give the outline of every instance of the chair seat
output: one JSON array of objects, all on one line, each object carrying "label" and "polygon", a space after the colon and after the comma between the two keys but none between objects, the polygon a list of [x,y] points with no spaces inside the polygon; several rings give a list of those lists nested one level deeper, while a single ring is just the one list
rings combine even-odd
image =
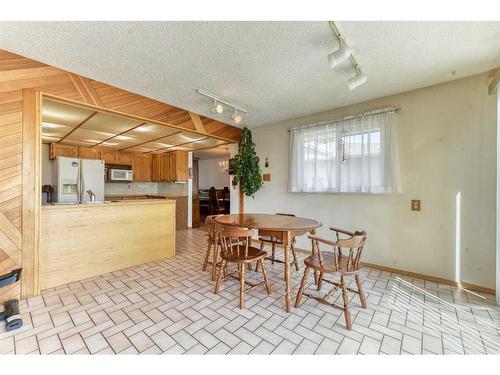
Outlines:
[{"label": "chair seat", "polygon": [[321,266],[317,255],[312,255],[306,258],[304,262],[307,266],[318,270],[322,272],[331,273],[340,273],[344,274],[357,273],[359,269],[347,269],[348,257],[346,256],[342,256],[338,265],[338,269],[335,265],[334,254],[333,252],[321,252],[323,259],[323,266]]},{"label": "chair seat", "polygon": [[245,251],[244,247],[241,247],[238,252],[239,253],[234,252],[230,254],[222,254],[222,258],[228,262],[235,263],[247,263],[254,262],[267,256],[267,252],[254,247],[249,246],[247,255],[245,257]]}]

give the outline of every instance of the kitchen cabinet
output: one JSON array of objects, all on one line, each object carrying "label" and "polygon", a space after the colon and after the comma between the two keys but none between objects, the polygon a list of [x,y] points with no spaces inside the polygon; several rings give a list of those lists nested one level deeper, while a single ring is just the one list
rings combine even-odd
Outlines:
[{"label": "kitchen cabinet", "polygon": [[171,154],[167,153],[166,154],[162,154],[161,161],[161,170],[160,174],[161,178],[161,181],[167,182],[171,181],[170,174],[170,155]]},{"label": "kitchen cabinet", "polygon": [[188,153],[184,151],[175,151],[171,152],[152,156],[152,181],[171,182],[187,182],[188,178]]},{"label": "kitchen cabinet", "polygon": [[152,156],[152,181],[156,182],[160,182],[161,180],[161,159],[162,155],[158,155],[156,154]]},{"label": "kitchen cabinet", "polygon": [[133,158],[132,153],[126,152],[121,152],[116,150],[106,149],[101,149],[101,157],[107,164],[130,165],[132,165],[132,160]]},{"label": "kitchen cabinet", "polygon": [[56,143],[51,143],[50,146],[50,159],[54,159],[58,156],[71,157],[78,158],[79,156],[78,148],[77,146],[67,145]]},{"label": "kitchen cabinet", "polygon": [[135,154],[134,156],[133,163],[134,181],[143,182],[148,182],[152,181],[152,155]]},{"label": "kitchen cabinet", "polygon": [[114,164],[116,159],[116,152],[118,151],[107,149],[102,149],[101,152],[101,157],[104,162],[110,164]]},{"label": "kitchen cabinet", "polygon": [[180,182],[187,182],[188,178],[188,152],[184,151],[176,151],[169,153],[169,181]]},{"label": "kitchen cabinet", "polygon": [[101,149],[100,149],[96,147],[91,148],[87,147],[79,147],[79,158],[84,159],[92,159],[101,160]]}]

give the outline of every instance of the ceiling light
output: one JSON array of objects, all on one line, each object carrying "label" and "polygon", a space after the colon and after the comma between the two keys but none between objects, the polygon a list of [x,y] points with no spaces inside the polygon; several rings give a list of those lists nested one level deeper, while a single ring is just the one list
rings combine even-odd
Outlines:
[{"label": "ceiling light", "polygon": [[223,106],[215,100],[214,101],[214,106],[211,110],[212,113],[222,114],[224,110]]},{"label": "ceiling light", "polygon": [[236,124],[239,124],[241,122],[242,118],[241,116],[237,114],[237,110],[236,107],[234,113],[231,117]]},{"label": "ceiling light", "polygon": [[362,72],[361,70],[357,69],[357,71],[356,76],[348,80],[348,84],[350,89],[353,90],[358,87],[362,85],[367,82],[367,75]]},{"label": "ceiling light", "polygon": [[345,46],[341,46],[338,50],[333,52],[328,55],[328,61],[331,67],[334,68],[340,64],[346,61],[354,52],[354,48],[351,48],[344,45]]},{"label": "ceiling light", "polygon": [[42,124],[42,128],[47,129],[63,128],[66,126],[52,123],[44,122]]}]

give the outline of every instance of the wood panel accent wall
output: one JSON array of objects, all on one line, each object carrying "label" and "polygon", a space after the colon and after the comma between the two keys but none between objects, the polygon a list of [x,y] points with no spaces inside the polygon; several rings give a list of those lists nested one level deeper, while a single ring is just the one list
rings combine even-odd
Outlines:
[{"label": "wood panel accent wall", "polygon": [[[206,117],[197,115],[185,110],[84,77],[12,53],[4,50],[0,50],[0,276],[20,266],[23,266],[23,296],[38,295],[37,268],[37,231],[39,231],[39,209],[34,202],[40,191],[39,173],[37,166],[39,155],[39,142],[33,128],[33,119],[38,110],[36,94],[41,92],[86,104],[94,105],[128,114],[182,127],[188,130],[204,131],[206,134],[238,141],[240,129]],[[20,298],[21,286],[17,283],[0,289],[0,303],[13,298]],[[23,106],[26,112],[23,120]]]}]

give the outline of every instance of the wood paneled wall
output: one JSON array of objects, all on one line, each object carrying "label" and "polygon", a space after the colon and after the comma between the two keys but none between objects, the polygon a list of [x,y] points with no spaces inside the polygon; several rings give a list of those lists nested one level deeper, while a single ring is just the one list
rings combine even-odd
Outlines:
[{"label": "wood paneled wall", "polygon": [[[28,262],[27,257],[23,256],[23,247],[33,246],[34,237],[21,232],[25,226],[30,232],[34,225],[39,225],[36,210],[26,206],[23,214],[23,196],[25,204],[34,190],[39,188],[36,175],[40,171],[35,171],[35,175],[29,170],[37,167],[31,164],[37,160],[36,150],[26,148],[23,159],[23,94],[33,100],[36,93],[41,92],[76,101],[122,112],[127,114],[144,117],[152,120],[174,125],[235,141],[239,139],[240,129],[203,116],[102,83],[2,50],[0,50],[0,276],[22,266],[23,261]],[[19,298],[21,294],[20,282],[0,289],[0,303],[13,298]],[[28,296],[36,293],[37,286],[33,284],[33,275],[25,274],[26,278],[31,280],[22,294]],[[24,140],[28,145],[38,141],[31,132],[24,134]],[[34,113],[26,113],[24,127],[29,125],[28,117]],[[36,260],[32,259],[29,266],[31,268]]]}]

